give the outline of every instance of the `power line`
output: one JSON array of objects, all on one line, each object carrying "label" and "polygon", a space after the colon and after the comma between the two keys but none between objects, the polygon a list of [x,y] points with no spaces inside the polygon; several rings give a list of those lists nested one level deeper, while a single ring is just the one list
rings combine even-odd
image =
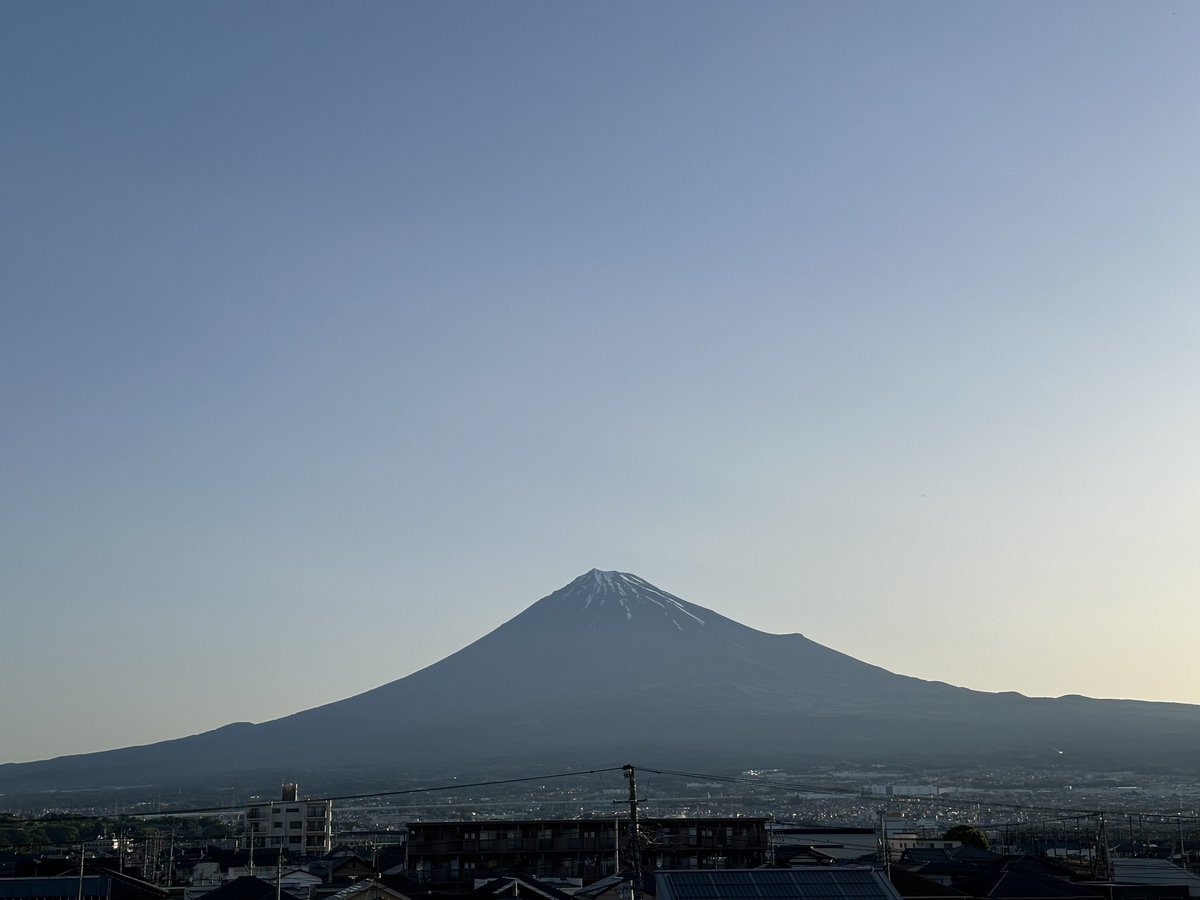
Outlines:
[{"label": "power line", "polygon": [[[834,797],[856,798],[872,802],[888,803],[961,805],[966,803],[990,808],[1032,813],[1052,813],[1058,816],[1053,821],[1088,819],[1104,815],[1102,810],[1083,810],[1063,807],[1019,804],[980,798],[966,798],[956,794],[955,799],[900,794],[878,795],[863,794],[861,789],[743,776],[693,772],[637,766],[639,772],[719,783],[771,788],[783,791],[822,794]],[[472,789],[621,772],[623,766],[609,766],[595,769],[553,773],[474,782],[455,783],[393,790],[309,798],[313,802],[339,802]],[[124,817],[138,819],[241,812],[245,805],[227,805],[164,811],[128,813]],[[1135,815],[1172,822],[1197,822],[1200,818],[1173,813],[1142,812]],[[83,819],[109,818],[101,814],[77,815]],[[582,802],[599,802],[598,798],[579,797]],[[1003,822],[1001,826],[1020,824]]]},{"label": "power line", "polygon": [[[399,796],[442,791],[457,790],[584,776],[588,775],[622,771],[621,765],[604,768],[502,779],[469,783],[461,783],[336,796],[308,798],[309,802],[338,802],[350,800],[362,800],[380,797]],[[173,817],[178,816],[237,811],[244,806],[221,806],[159,812],[133,813],[126,817],[133,818]],[[102,818],[102,816],[90,815],[81,818]]]}]

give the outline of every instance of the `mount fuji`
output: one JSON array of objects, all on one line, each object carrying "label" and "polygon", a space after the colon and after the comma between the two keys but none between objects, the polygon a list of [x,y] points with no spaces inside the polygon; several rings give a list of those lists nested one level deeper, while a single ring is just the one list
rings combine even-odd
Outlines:
[{"label": "mount fuji", "polygon": [[433,665],[368,692],[261,724],[240,723],[184,738],[136,747],[0,766],[0,792],[15,793],[122,785],[214,784],[219,780],[300,776],[314,789],[340,772],[358,772],[363,779],[403,771],[476,771],[506,766],[588,768],[635,760],[729,768],[752,765],[792,767],[838,763],[959,763],[1043,765],[1069,758],[1077,769],[1193,770],[1200,739],[1200,706],[1177,704],[987,693],[895,674],[793,634],[766,634],[672,595],[629,573],[592,570],[545,597],[487,635]]}]

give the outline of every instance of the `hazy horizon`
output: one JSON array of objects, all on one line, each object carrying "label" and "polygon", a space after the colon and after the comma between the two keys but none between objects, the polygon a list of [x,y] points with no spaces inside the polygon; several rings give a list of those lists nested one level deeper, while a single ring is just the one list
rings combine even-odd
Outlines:
[{"label": "hazy horizon", "polygon": [[189,5],[64,2],[0,7],[0,91],[7,125],[0,267],[5,501],[0,508],[0,585],[8,614],[0,638],[0,761],[22,761],[165,740],[239,721],[265,721],[365,691],[442,659],[592,567],[633,572],[674,594],[765,632],[795,633],[891,671],[983,690],[1200,703],[1187,640],[1200,626],[1196,542],[1200,529],[1200,235],[1195,4],[806,3]]}]

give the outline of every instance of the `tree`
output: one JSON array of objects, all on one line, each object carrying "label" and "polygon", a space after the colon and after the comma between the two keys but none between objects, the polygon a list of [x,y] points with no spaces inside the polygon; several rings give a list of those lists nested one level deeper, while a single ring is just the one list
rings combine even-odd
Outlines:
[{"label": "tree", "polygon": [[969,825],[956,825],[947,830],[943,836],[944,839],[957,841],[966,846],[970,846],[985,850],[989,850],[989,843],[986,836],[979,828]]},{"label": "tree", "polygon": [[71,824],[57,823],[48,823],[43,827],[48,839],[52,843],[61,845],[72,844],[78,841],[80,835],[77,827]]},{"label": "tree", "polygon": [[206,820],[203,825],[202,834],[204,838],[213,839],[228,838],[234,836],[235,830],[229,825],[214,819],[212,820]]}]

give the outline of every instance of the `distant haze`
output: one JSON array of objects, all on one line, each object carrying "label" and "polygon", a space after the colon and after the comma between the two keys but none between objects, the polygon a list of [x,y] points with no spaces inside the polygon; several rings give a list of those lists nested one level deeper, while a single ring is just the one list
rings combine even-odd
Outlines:
[{"label": "distant haze", "polygon": [[1200,702],[1191,637],[1200,632],[1200,256],[1200,117],[1195,116],[1200,6],[1184,3],[722,3],[470,4],[100,3],[0,4],[3,201],[0,205],[0,478],[0,761],[19,761],[162,740],[241,721],[262,722],[370,690],[435,662],[491,631],[551,589],[594,567],[628,571],[766,633],[794,633],[892,671],[981,690]]},{"label": "distant haze", "polygon": [[178,740],[20,765],[0,765],[0,797],[30,797],[67,790],[77,800],[118,791],[127,803],[216,786],[273,784],[286,771],[320,793],[384,788],[397,778],[463,775],[464,782],[502,771],[581,771],[613,765],[616,759],[671,760],[675,766],[734,772],[754,765],[800,771],[816,766],[889,764],[943,769],[1018,767],[1045,774],[1051,770],[1194,774],[1200,731],[1200,706],[1081,698],[1035,699],[1011,693],[986,693],[903,676],[827,648],[801,635],[769,635],[685,600],[631,573],[592,569],[535,603],[475,643],[414,674],[364,693],[259,725],[240,723]]}]

